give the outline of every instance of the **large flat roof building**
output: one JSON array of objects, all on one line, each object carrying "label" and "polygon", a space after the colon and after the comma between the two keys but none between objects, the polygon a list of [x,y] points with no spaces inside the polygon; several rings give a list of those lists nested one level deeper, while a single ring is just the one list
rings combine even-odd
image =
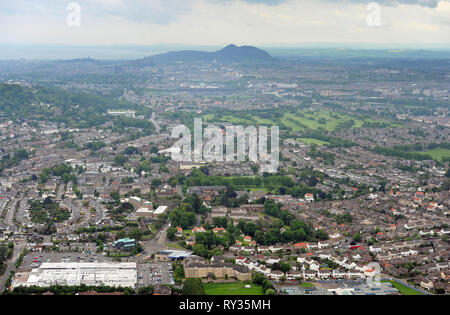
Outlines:
[{"label": "large flat roof building", "polygon": [[124,238],[126,239],[120,239],[114,242],[113,245],[114,248],[121,250],[121,249],[126,250],[131,250],[135,248],[136,244],[136,240],[134,239]]},{"label": "large flat roof building", "polygon": [[137,281],[137,268],[136,263],[126,263],[103,262],[99,263],[44,263],[38,268],[34,269],[28,274],[26,279],[14,280],[12,284],[13,287],[22,286],[28,287],[32,286],[47,287],[54,285],[69,286],[77,286],[82,285],[95,286],[128,287],[135,288]]},{"label": "large flat roof building", "polygon": [[132,219],[145,218],[153,218],[154,211],[147,208],[141,208],[137,210],[137,211],[133,213],[132,218]]},{"label": "large flat roof building", "polygon": [[153,214],[156,219],[159,215],[164,214],[165,214],[168,208],[168,206],[159,206],[154,212],[154,214]]}]

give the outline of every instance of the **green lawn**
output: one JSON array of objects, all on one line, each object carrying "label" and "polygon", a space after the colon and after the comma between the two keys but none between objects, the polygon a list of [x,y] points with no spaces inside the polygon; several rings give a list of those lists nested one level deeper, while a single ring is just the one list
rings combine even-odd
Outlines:
[{"label": "green lawn", "polygon": [[319,146],[321,146],[329,144],[329,142],[324,141],[312,138],[297,138],[296,140],[299,142],[301,142],[308,145],[315,144]]},{"label": "green lawn", "polygon": [[177,243],[171,243],[167,244],[167,247],[175,249],[178,249],[183,250],[184,248]]},{"label": "green lawn", "polygon": [[264,293],[262,287],[254,286],[256,285],[250,284],[252,288],[245,288],[246,283],[238,282],[234,282],[232,283],[209,283],[204,285],[204,288],[207,295],[263,295]]},{"label": "green lawn", "polygon": [[418,153],[424,154],[428,154],[431,155],[433,159],[440,161],[442,161],[442,158],[446,157],[450,157],[450,150],[448,149],[439,148],[431,150],[418,152]]},{"label": "green lawn", "polygon": [[301,282],[301,287],[306,288],[312,288],[315,286],[311,283],[307,282],[303,282],[302,284]]},{"label": "green lawn", "polygon": [[424,295],[424,294],[420,292],[410,288],[394,280],[389,280],[391,281],[385,280],[381,282],[390,282],[395,288],[399,290],[402,295]]},{"label": "green lawn", "polygon": [[252,192],[262,191],[266,193],[270,192],[271,191],[267,188],[254,188],[248,187],[250,188],[241,188],[238,190],[246,191],[250,190]]},{"label": "green lawn", "polygon": [[230,115],[223,116],[219,116],[212,114],[208,114],[210,115],[204,115],[203,117],[204,121],[209,123],[220,122],[228,122],[233,124],[234,125],[257,125],[255,124],[262,125],[266,125],[268,126],[277,124],[274,121],[267,119],[262,118],[258,116],[254,115],[251,116],[251,120],[245,119],[246,118],[237,117]]},{"label": "green lawn", "polygon": [[291,128],[295,131],[301,131],[305,129],[310,129],[315,130],[322,129],[330,131],[333,131],[341,125],[351,120],[355,123],[348,128],[358,128],[362,127],[364,122],[381,122],[383,121],[366,118],[359,118],[355,116],[329,110],[320,110],[316,111],[308,110],[300,110],[295,113],[285,113],[282,117],[271,119],[263,118],[255,114],[250,113],[246,114],[228,114],[223,116],[212,114],[204,115],[203,118],[205,122],[213,123],[214,122],[228,122],[234,125],[252,125],[281,126],[283,125]]},{"label": "green lawn", "polygon": [[339,124],[351,120],[355,121],[352,128],[357,128],[362,127],[363,121],[353,116],[347,115],[348,114],[337,113],[330,111],[325,110],[321,111],[300,111],[296,114],[285,114],[282,120],[282,123],[292,128],[296,131],[303,130],[305,127],[316,130],[320,128],[331,131],[335,130]]}]

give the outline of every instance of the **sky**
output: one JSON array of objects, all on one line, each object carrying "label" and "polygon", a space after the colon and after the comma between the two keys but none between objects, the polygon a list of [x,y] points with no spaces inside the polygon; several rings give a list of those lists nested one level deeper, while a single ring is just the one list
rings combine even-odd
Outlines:
[{"label": "sky", "polygon": [[232,43],[239,45],[272,46],[293,46],[308,43],[392,43],[403,44],[412,43],[426,46],[435,43],[450,45],[450,0],[380,0],[369,5],[371,1],[357,0],[81,0],[75,1],[57,0],[0,0],[0,45],[65,45],[72,46],[95,45],[146,45],[167,44],[220,46]]}]

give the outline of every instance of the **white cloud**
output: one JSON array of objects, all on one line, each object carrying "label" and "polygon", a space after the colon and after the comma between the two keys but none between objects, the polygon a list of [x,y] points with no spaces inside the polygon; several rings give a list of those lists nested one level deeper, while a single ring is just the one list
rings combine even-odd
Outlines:
[{"label": "white cloud", "polygon": [[450,43],[450,0],[441,1],[436,7],[430,7],[424,2],[420,5],[406,4],[407,0],[396,6],[382,6],[382,27],[369,27],[366,22],[367,15],[366,2],[359,1],[303,0],[276,1],[269,5],[257,0],[146,0],[79,0],[82,7],[81,27],[77,28],[70,28],[65,24],[66,18],[65,3],[60,1],[58,5],[52,6],[53,0],[34,0],[33,4],[27,5],[28,0],[17,0],[16,4],[0,5],[0,43],[26,43],[84,45],[139,44],[176,43],[198,45],[220,45],[229,43],[258,45],[267,44],[289,44],[330,42],[427,43],[439,42]]}]

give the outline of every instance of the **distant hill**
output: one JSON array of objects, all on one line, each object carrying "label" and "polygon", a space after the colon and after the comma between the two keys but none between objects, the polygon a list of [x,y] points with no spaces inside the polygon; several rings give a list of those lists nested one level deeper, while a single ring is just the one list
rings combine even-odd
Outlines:
[{"label": "distant hill", "polygon": [[145,58],[141,60],[141,63],[150,64],[161,64],[177,62],[213,62],[215,61],[221,63],[263,63],[272,62],[276,60],[265,51],[255,47],[249,46],[243,46],[239,47],[235,45],[230,45],[216,52],[208,52],[192,50],[176,51],[156,55]]},{"label": "distant hill", "polygon": [[68,63],[91,64],[99,64],[100,62],[100,61],[95,59],[89,58],[77,58],[79,59],[74,59],[64,60],[58,61],[61,63]]}]

